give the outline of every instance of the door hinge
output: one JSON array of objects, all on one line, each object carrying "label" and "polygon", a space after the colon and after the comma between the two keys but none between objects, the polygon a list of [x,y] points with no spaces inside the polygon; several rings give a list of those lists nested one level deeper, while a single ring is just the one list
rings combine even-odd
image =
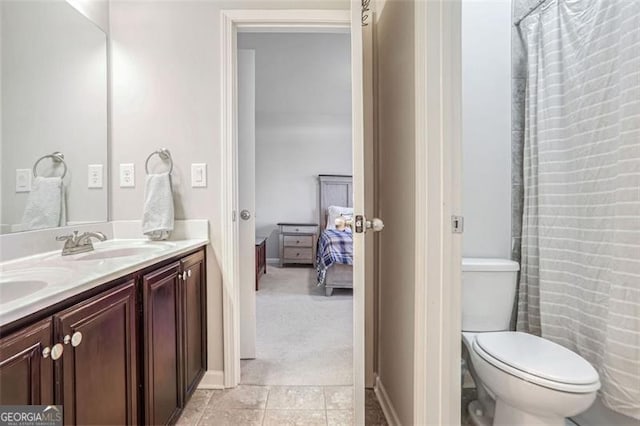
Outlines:
[{"label": "door hinge", "polygon": [[464,218],[463,216],[459,216],[453,215],[451,218],[452,228],[452,232],[455,233],[463,233],[464,227]]}]

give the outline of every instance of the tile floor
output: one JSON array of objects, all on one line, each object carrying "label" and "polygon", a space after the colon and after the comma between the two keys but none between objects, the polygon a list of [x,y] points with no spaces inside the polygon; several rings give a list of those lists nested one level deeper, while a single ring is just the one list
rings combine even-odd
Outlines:
[{"label": "tile floor", "polygon": [[[196,390],[177,423],[179,425],[196,425],[235,426],[249,425],[280,426],[316,425],[329,426],[353,426],[352,410],[353,388],[349,386],[265,386],[241,385],[236,388],[227,390]],[[374,392],[367,389],[365,405],[367,425],[388,426]]]}]

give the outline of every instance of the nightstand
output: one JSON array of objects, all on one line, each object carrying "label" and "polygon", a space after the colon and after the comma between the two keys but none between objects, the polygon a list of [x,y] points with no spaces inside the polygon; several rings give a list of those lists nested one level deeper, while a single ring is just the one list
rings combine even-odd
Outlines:
[{"label": "nightstand", "polygon": [[318,231],[318,225],[314,223],[278,223],[280,234],[279,238],[280,262],[281,267],[287,264],[309,264],[315,266],[316,250]]}]

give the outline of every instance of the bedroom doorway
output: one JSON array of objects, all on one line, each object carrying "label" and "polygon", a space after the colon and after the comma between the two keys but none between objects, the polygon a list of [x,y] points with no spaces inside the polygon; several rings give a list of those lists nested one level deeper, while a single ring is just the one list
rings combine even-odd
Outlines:
[{"label": "bedroom doorway", "polygon": [[224,151],[223,171],[223,202],[236,208],[230,211],[223,211],[223,278],[225,291],[230,297],[223,297],[225,333],[225,386],[234,387],[240,383],[241,298],[240,271],[246,269],[247,265],[241,265],[239,221],[243,214],[239,201],[238,151],[241,147],[236,144],[240,129],[236,128],[237,118],[237,67],[237,35],[238,31],[261,32],[344,32],[354,28],[358,31],[350,32],[350,74],[352,86],[350,91],[353,189],[354,217],[351,222],[354,228],[353,239],[353,288],[352,318],[353,324],[353,419],[359,424],[364,422],[365,346],[365,255],[364,232],[370,224],[362,215],[365,210],[365,158],[363,138],[363,81],[361,12],[359,3],[354,1],[352,11],[314,10],[260,11],[252,10],[222,11],[223,31],[223,127],[222,131]]},{"label": "bedroom doorway", "polygon": [[339,217],[353,217],[353,184],[352,175],[350,34],[342,28],[332,32],[240,32],[237,37],[238,92],[238,181],[240,256],[241,265],[255,265],[240,268],[241,313],[241,385],[300,386],[353,386],[353,236],[349,227],[337,231],[334,221]]}]

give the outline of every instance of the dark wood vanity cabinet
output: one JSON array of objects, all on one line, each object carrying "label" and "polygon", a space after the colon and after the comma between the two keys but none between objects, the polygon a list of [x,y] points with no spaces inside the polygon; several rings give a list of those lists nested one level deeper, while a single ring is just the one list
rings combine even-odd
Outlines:
[{"label": "dark wood vanity cabinet", "polygon": [[206,370],[206,282],[205,253],[203,249],[189,255],[164,262],[104,286],[104,291],[94,291],[87,297],[75,296],[67,303],[49,309],[32,324],[0,329],[0,405],[63,405],[65,424],[100,425],[171,424],[175,421]]},{"label": "dark wood vanity cabinet", "polygon": [[131,280],[126,283],[53,316],[55,336],[64,343],[64,353],[62,357],[62,378],[58,392],[59,397],[57,403],[64,406],[64,424],[95,425],[114,425],[137,424],[137,368],[136,288],[135,281]]},{"label": "dark wood vanity cabinet", "polygon": [[205,259],[204,252],[200,251],[148,274],[143,276],[144,384],[145,416],[147,424],[167,424],[176,419],[185,403],[196,388],[206,369],[206,294]]},{"label": "dark wood vanity cabinet", "polygon": [[54,363],[61,362],[52,360],[49,352],[52,345],[52,329],[50,320],[44,320],[23,329],[18,332],[0,338],[0,405],[49,405],[54,403]]},{"label": "dark wood vanity cabinet", "polygon": [[184,394],[188,398],[195,390],[206,370],[206,272],[204,252],[201,251],[185,258],[181,263],[182,276],[186,279],[182,282],[184,320],[183,325],[184,347]]},{"label": "dark wood vanity cabinet", "polygon": [[144,383],[145,417],[147,424],[168,424],[177,417],[183,404],[182,379],[183,352],[181,348],[182,336],[182,319],[183,311],[181,297],[181,267],[180,262],[176,262],[144,276],[143,281],[143,301]]}]

